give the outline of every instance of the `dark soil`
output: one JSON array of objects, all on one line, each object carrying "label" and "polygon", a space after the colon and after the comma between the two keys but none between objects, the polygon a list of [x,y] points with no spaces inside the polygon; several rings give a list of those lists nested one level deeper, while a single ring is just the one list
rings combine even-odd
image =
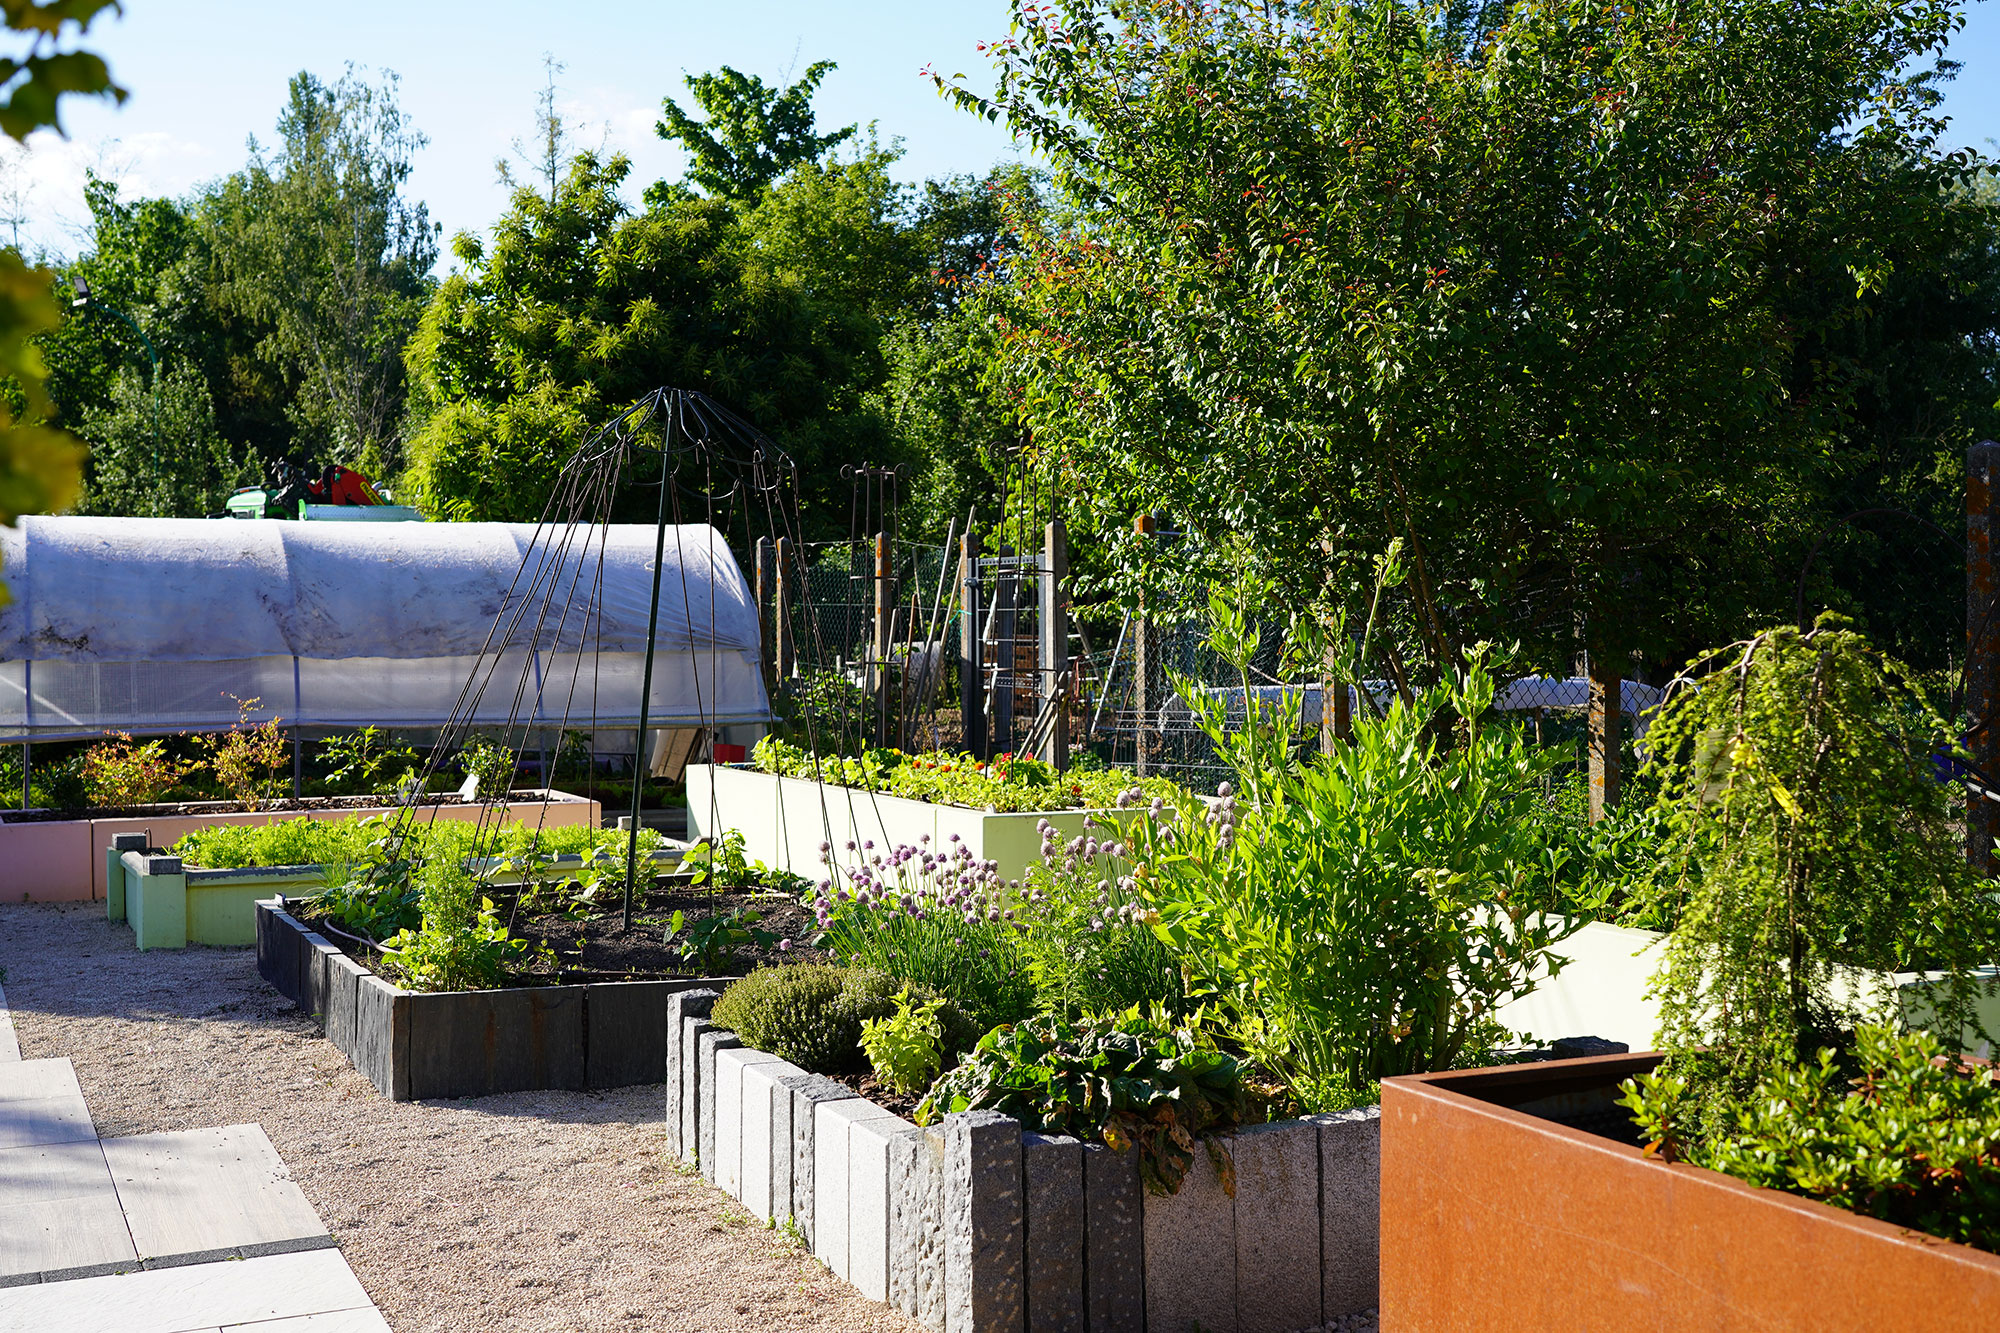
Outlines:
[{"label": "dark soil", "polygon": [[[232,814],[249,812],[254,808],[236,801],[199,801],[105,808],[35,809],[0,812],[0,822],[25,823],[101,818],[158,818]],[[370,808],[398,807],[403,803],[393,792],[358,795],[275,799],[255,806],[255,811],[289,813]],[[418,804],[426,807],[462,803],[454,793],[433,793]],[[513,791],[509,798],[519,804],[540,800],[540,791]]]},{"label": "dark soil", "polygon": [[836,1081],[854,1090],[864,1097],[906,1119],[914,1120],[914,1113],[923,1095],[909,1095],[897,1092],[880,1083],[873,1072],[859,1074],[839,1073],[828,1076]]},{"label": "dark soil", "polygon": [[[622,903],[615,899],[579,918],[560,912],[518,916],[511,932],[537,946],[546,944],[555,956],[556,968],[538,965],[515,976],[514,985],[539,985],[738,974],[781,962],[824,962],[824,956],[807,943],[816,932],[814,915],[789,894],[745,891],[714,893],[662,878],[635,901],[631,931],[624,930]],[[738,948],[724,967],[704,967],[683,962],[665,934],[676,910],[683,912],[683,930],[702,918],[744,910],[760,914],[752,928],[770,932],[775,938],[771,946]],[[366,966],[375,967],[376,954],[366,943],[327,929],[326,921],[310,923]],[[791,941],[788,951],[778,948],[778,941]]]}]

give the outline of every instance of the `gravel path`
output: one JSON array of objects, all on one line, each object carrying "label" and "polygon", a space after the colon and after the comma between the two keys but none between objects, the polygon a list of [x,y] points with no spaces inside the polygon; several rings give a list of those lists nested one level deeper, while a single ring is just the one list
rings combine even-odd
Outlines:
[{"label": "gravel path", "polygon": [[511,1333],[598,1330],[826,1329],[918,1333],[918,1327],[837,1280],[792,1241],[758,1223],[732,1199],[665,1161],[658,1087],[591,1093],[530,1093],[460,1101],[397,1104],[381,1097],[313,1027],[257,975],[253,951],[198,948],[140,954],[126,929],[110,927],[99,904],[0,907],[0,967],[24,1059],[69,1056],[103,1137],[256,1122],[264,1129],[397,1333]]}]

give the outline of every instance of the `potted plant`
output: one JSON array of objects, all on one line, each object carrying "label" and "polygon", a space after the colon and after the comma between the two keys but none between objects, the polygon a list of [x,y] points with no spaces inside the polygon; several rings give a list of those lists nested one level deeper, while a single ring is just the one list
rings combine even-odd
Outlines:
[{"label": "potted plant", "polygon": [[[1994,895],[1965,868],[1951,790],[1937,780],[1933,758],[1950,734],[1902,669],[1833,617],[1809,632],[1781,627],[1696,660],[1649,734],[1671,843],[1645,893],[1673,925],[1657,977],[1663,1054],[1611,1056],[1391,1079],[1383,1083],[1382,1327],[1965,1327],[2000,1304],[2000,1093],[1985,1069],[1960,1066],[1955,1045],[1992,1022],[1980,971],[2000,940]],[[1913,1018],[1954,1040],[1893,1030]]]}]

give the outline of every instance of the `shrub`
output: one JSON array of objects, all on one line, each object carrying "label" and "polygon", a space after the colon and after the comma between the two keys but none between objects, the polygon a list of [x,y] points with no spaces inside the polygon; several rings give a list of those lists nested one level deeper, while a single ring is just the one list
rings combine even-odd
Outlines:
[{"label": "shrub", "polygon": [[328,737],[322,744],[321,757],[330,767],[326,777],[328,785],[355,794],[369,794],[388,791],[401,783],[420,763],[418,753],[411,747],[390,745],[380,727],[366,726],[354,732]]},{"label": "shrub", "polygon": [[[780,1056],[805,1069],[820,1073],[854,1072],[862,1066],[861,1038],[864,1021],[893,1017],[902,986],[891,975],[875,969],[799,964],[759,969],[729,986],[715,1005],[712,1017],[716,1024],[734,1031],[748,1045]],[[947,1050],[955,1040],[969,1043],[965,1019],[947,1003],[937,1014]],[[942,998],[923,987],[906,988],[919,1003]]]},{"label": "shrub", "polygon": [[82,777],[89,806],[111,808],[152,804],[176,787],[194,766],[177,761],[166,755],[164,742],[157,739],[140,744],[127,733],[119,733],[117,739],[92,746],[83,756]]},{"label": "shrub", "polygon": [[[1189,1029],[1161,1018],[1147,1018],[1136,1009],[1111,1020],[1088,1020],[1075,1024],[1053,1015],[997,1028],[985,1035],[965,1061],[939,1079],[918,1109],[917,1120],[926,1125],[945,1113],[979,1109],[999,1110],[1040,1131],[1102,1141],[1118,1152],[1136,1149],[1142,1176],[1150,1192],[1166,1196],[1178,1191],[1201,1137],[1227,1133],[1253,1118],[1240,1063],[1226,1053],[1200,1045]],[[1233,1195],[1233,1176],[1226,1154],[1212,1141],[1208,1148]]]},{"label": "shrub", "polygon": [[1913,685],[1906,669],[1875,651],[1839,618],[1828,616],[1810,633],[1782,626],[1692,662],[1693,686],[1674,692],[1648,734],[1670,837],[1670,872],[1656,876],[1650,905],[1676,921],[1656,982],[1668,1075],[1683,1080],[1706,1108],[1706,1128],[1683,1124],[1687,1136],[1726,1135],[1758,1079],[1814,1058],[1891,999],[1885,981],[1858,974],[1931,969],[1944,974],[1928,992],[1941,1031],[1975,1030],[1979,985],[1972,973],[2000,942],[2000,899],[1967,869],[1951,788],[1937,780],[1932,756],[1954,748],[1950,730]]},{"label": "shrub", "polygon": [[238,723],[227,732],[202,736],[199,741],[209,752],[209,767],[226,792],[247,809],[255,810],[278,793],[280,771],[286,760],[288,747],[276,716],[254,727],[248,719],[261,705],[261,698],[238,699]]},{"label": "shrub", "polygon": [[1489,1032],[1494,1011],[1564,965],[1553,946],[1579,926],[1544,914],[1560,883],[1534,821],[1546,774],[1563,759],[1532,747],[1511,726],[1478,722],[1493,697],[1491,678],[1476,664],[1467,676],[1353,722],[1352,739],[1303,765],[1282,758],[1259,772],[1260,804],[1227,793],[1218,805],[1156,803],[1129,831],[1135,892],[1159,914],[1153,927],[1181,961],[1192,998],[1211,1001],[1234,1039],[1313,1107],[1351,1104],[1355,1091],[1387,1075],[1451,1068]]},{"label": "shrub", "polygon": [[1734,1110],[1724,1133],[1704,1134],[1707,1109],[1688,1082],[1668,1071],[1627,1083],[1623,1102],[1651,1142],[1648,1148],[1769,1188],[1800,1194],[1837,1207],[2000,1253],[2000,1089],[1988,1069],[1965,1070],[1949,1059],[1944,1045],[1928,1033],[1901,1035],[1883,1027],[1865,1026],[1856,1031],[1852,1061],[1825,1047],[1812,1062],[1782,1064],[1768,1071]]}]

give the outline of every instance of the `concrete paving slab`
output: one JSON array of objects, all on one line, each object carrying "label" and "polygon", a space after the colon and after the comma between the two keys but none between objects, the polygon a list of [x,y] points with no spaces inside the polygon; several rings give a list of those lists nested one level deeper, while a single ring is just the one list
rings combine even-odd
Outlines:
[{"label": "concrete paving slab", "polygon": [[87,1107],[80,1093],[65,1096],[26,1100],[0,1100],[0,1149],[94,1140],[97,1136]]},{"label": "concrete paving slab", "polygon": [[107,1263],[136,1262],[138,1258],[100,1145],[94,1140],[0,1150],[0,1279]]},{"label": "concrete paving slab", "polygon": [[13,1062],[0,1067],[0,1102],[15,1100],[36,1100],[73,1095],[81,1096],[81,1089],[70,1060],[66,1057]]},{"label": "concrete paving slab", "polygon": [[371,1308],[366,1310],[353,1310],[225,1326],[218,1333],[391,1333],[391,1327],[379,1311]]},{"label": "concrete paving slab", "polygon": [[291,1242],[326,1236],[328,1231],[296,1185],[260,1126],[251,1124],[103,1140],[102,1147],[140,1257],[178,1256]]},{"label": "concrete paving slab", "polygon": [[20,1054],[4,989],[0,987],[0,1063],[11,1063],[20,1061]]},{"label": "concrete paving slab", "polygon": [[[0,1333],[194,1333],[248,1324],[261,1333],[272,1333],[274,1320],[372,1309],[372,1303],[338,1251],[320,1251],[130,1273],[0,1289]],[[362,1323],[360,1329],[387,1327]]]}]

